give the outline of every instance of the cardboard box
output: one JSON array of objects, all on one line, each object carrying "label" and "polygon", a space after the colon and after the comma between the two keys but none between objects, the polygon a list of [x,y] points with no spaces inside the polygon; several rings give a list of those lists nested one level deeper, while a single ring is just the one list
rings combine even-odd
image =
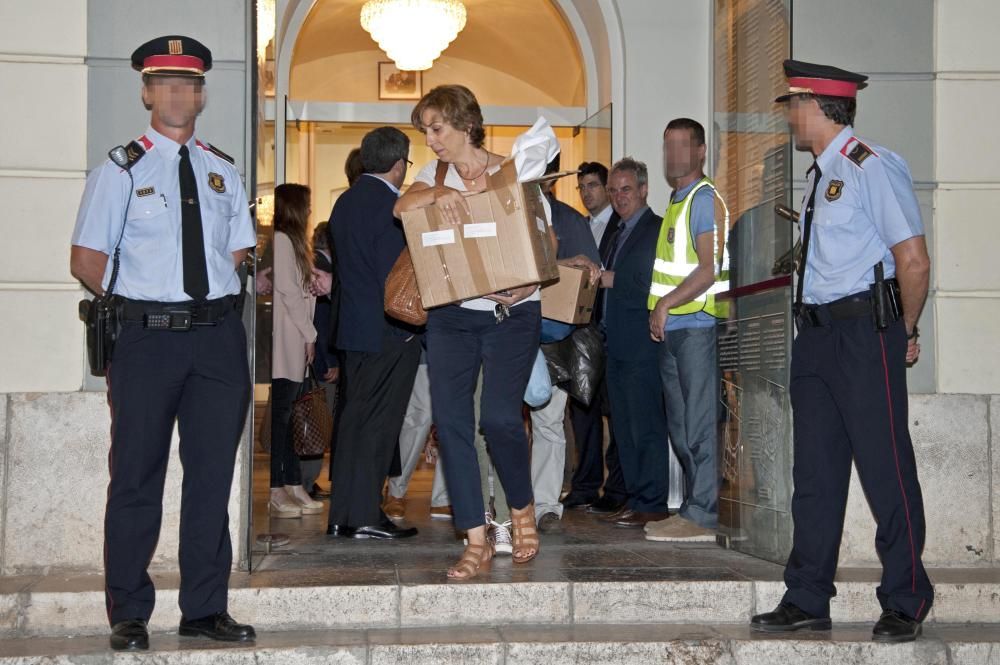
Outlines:
[{"label": "cardboard box", "polygon": [[597,291],[597,285],[590,285],[589,271],[581,268],[565,266],[558,266],[559,280],[544,286],[541,291],[541,311],[543,317],[571,324],[582,325],[590,322]]},{"label": "cardboard box", "polygon": [[424,307],[429,308],[485,295],[525,285],[550,281],[558,277],[554,248],[549,237],[549,225],[538,182],[563,175],[554,174],[538,180],[519,183],[513,162],[507,161],[496,174],[488,176],[488,190],[465,197],[472,212],[458,227],[444,222],[435,205],[403,213],[402,221]]}]

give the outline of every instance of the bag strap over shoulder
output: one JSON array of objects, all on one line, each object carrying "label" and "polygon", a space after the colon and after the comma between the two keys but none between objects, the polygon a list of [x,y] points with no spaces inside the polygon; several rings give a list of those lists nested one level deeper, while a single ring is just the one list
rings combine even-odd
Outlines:
[{"label": "bag strap over shoulder", "polygon": [[438,160],[435,176],[435,186],[443,186],[444,184],[447,173],[449,167],[449,163],[447,163],[442,160]]}]

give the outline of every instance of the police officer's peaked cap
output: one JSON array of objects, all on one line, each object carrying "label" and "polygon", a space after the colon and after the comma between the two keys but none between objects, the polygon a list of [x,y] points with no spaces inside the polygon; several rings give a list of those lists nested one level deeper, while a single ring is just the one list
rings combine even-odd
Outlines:
[{"label": "police officer's peaked cap", "polygon": [[855,98],[858,90],[866,87],[867,76],[827,65],[817,64],[788,59],[784,61],[784,69],[785,75],[788,80],[789,89],[787,93],[775,99],[775,102],[783,102],[795,95],[802,94],[849,98]]},{"label": "police officer's peaked cap", "polygon": [[153,39],[138,47],[131,56],[132,68],[146,75],[203,77],[205,72],[212,68],[212,52],[197,40],[189,37],[177,35],[169,35]]}]

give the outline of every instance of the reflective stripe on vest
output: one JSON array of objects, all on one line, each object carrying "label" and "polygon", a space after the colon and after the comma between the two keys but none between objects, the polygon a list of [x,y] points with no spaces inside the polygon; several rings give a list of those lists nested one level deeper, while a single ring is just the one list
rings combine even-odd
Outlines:
[{"label": "reflective stripe on vest", "polygon": [[713,240],[716,278],[714,283],[702,294],[689,302],[669,310],[670,315],[683,315],[703,311],[717,318],[727,318],[729,309],[728,302],[716,302],[716,294],[729,290],[729,260],[727,242],[729,228],[729,210],[709,177],[703,177],[682,200],[670,203],[664,216],[659,235],[648,302],[649,309],[653,309],[658,300],[678,287],[698,267],[698,259],[690,223],[691,205],[696,193],[704,187],[710,188],[725,212],[724,219],[722,247],[720,253],[718,228],[713,233]]}]

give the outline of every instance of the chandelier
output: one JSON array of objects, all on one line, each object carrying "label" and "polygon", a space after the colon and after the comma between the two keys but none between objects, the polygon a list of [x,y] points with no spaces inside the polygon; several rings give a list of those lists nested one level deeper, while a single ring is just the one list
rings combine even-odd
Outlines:
[{"label": "chandelier", "polygon": [[466,25],[466,8],[460,0],[368,0],[361,9],[360,21],[362,26],[395,63],[400,70],[412,71],[429,69],[442,52]]}]

